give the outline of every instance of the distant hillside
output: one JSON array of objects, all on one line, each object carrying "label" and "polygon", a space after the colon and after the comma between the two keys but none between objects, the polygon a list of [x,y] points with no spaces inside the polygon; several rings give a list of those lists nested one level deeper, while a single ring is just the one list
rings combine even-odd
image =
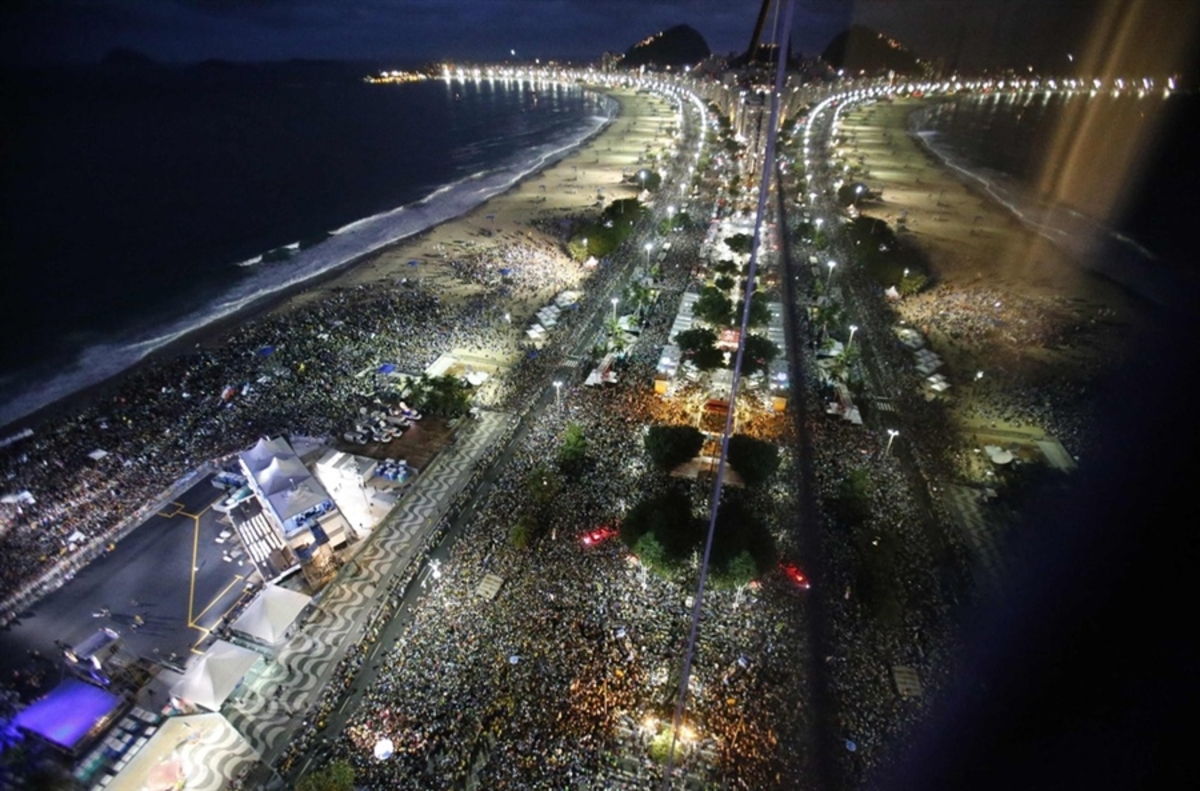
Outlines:
[{"label": "distant hillside", "polygon": [[125,68],[158,68],[162,65],[143,53],[128,48],[115,48],[106,53],[101,62],[105,66]]},{"label": "distant hillside", "polygon": [[655,34],[635,44],[629,48],[621,62],[622,67],[636,68],[644,65],[651,66],[683,66],[697,63],[710,56],[710,50],[704,37],[693,28],[687,25],[678,25]]},{"label": "distant hillside", "polygon": [[844,69],[848,72],[864,71],[870,73],[890,70],[903,74],[921,72],[921,66],[916,56],[897,41],[865,26],[855,25],[834,37],[822,54],[822,59],[836,69]]}]

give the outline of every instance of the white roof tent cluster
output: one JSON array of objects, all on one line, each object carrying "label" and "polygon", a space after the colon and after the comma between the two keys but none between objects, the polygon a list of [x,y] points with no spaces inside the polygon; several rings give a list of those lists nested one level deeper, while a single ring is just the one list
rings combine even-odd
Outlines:
[{"label": "white roof tent cluster", "polygon": [[239,454],[239,461],[249,484],[287,543],[294,547],[340,539],[344,541],[345,535],[335,536],[330,534],[326,526],[329,522],[328,516],[337,514],[335,505],[324,487],[309,471],[296,454],[285,438],[280,437],[273,439],[262,438],[249,450]]},{"label": "white roof tent cluster", "polygon": [[276,646],[286,638],[292,626],[312,601],[311,597],[295,591],[275,585],[266,585],[231,626],[233,630],[267,646]]},{"label": "white roof tent cluster", "polygon": [[557,295],[551,303],[539,309],[536,313],[536,320],[531,322],[530,326],[526,331],[526,335],[535,342],[543,341],[548,331],[555,328],[562,311],[577,303],[582,294],[578,291],[566,290]]}]

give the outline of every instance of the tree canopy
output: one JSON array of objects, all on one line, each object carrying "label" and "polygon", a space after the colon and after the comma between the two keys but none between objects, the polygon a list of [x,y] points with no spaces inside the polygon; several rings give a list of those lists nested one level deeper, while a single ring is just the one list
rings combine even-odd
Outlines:
[{"label": "tree canopy", "polygon": [[756,371],[767,372],[771,363],[778,357],[780,350],[770,339],[763,335],[747,334],[743,341],[744,347],[741,370],[742,375],[747,375]]},{"label": "tree canopy", "polygon": [[346,760],[335,760],[320,770],[306,774],[296,785],[297,791],[353,791],[354,787],[355,773],[353,768]]},{"label": "tree canopy", "polygon": [[699,453],[703,444],[703,434],[694,426],[669,426],[657,425],[649,427],[645,439],[645,447],[653,463],[662,470],[668,471],[693,458]]},{"label": "tree canopy", "polygon": [[741,254],[750,254],[752,245],[752,238],[749,234],[739,233],[725,238],[725,244],[731,251]]},{"label": "tree canopy", "polygon": [[462,378],[448,374],[444,374],[436,377],[422,376],[412,381],[409,387],[409,399],[413,402],[413,406],[420,411],[444,417],[454,417],[466,413],[470,408],[470,387]]},{"label": "tree canopy", "polygon": [[[735,571],[740,575],[745,575],[746,568],[735,568],[735,561],[740,565],[745,562],[737,560],[744,554],[748,555],[753,565],[752,578],[755,572],[764,573],[775,564],[776,552],[773,539],[765,524],[750,506],[745,495],[731,490],[723,498],[718,510],[716,527],[710,559],[711,571],[721,579]],[[743,584],[732,580],[726,581],[735,584]]]},{"label": "tree canopy", "polygon": [[570,239],[567,244],[568,253],[576,260],[584,260],[590,256],[601,258],[611,255],[628,237],[645,212],[644,208],[636,198],[628,198],[614,201],[607,206],[596,221],[575,226]]},{"label": "tree canopy", "polygon": [[637,172],[635,179],[644,189],[650,192],[655,192],[661,187],[662,181],[662,176],[657,172],[647,169],[642,169]]},{"label": "tree canopy", "polygon": [[770,321],[771,315],[766,296],[761,293],[756,291],[751,296],[748,323],[748,327],[759,327],[767,325]]},{"label": "tree canopy", "polygon": [[780,463],[779,450],[776,445],[744,434],[735,434],[729,438],[728,449],[728,462],[739,474],[748,486],[757,486],[769,479],[778,468]]},{"label": "tree canopy", "polygon": [[673,488],[660,494],[642,499],[626,514],[619,531],[623,542],[633,550],[644,536],[651,533],[663,550],[665,557],[673,562],[686,558],[699,543],[704,535],[700,521],[692,515],[691,503],[685,494]]},{"label": "tree canopy", "polygon": [[713,325],[724,326],[729,324],[733,307],[731,299],[719,289],[711,286],[703,289],[693,308],[693,312],[696,317]]},{"label": "tree canopy", "polygon": [[723,355],[715,346],[717,335],[711,328],[694,328],[678,333],[675,337],[675,342],[679,347],[684,358],[690,361],[700,370],[711,370],[721,366],[723,359]]},{"label": "tree canopy", "polygon": [[870,500],[873,487],[868,471],[864,468],[857,468],[849,473],[839,485],[835,508],[836,515],[845,523],[850,526],[861,524],[869,518],[871,511],[871,504]]},{"label": "tree canopy", "polygon": [[567,425],[559,451],[558,458],[560,468],[564,474],[572,476],[581,472],[586,462],[587,450],[587,439],[579,423],[573,422]]}]

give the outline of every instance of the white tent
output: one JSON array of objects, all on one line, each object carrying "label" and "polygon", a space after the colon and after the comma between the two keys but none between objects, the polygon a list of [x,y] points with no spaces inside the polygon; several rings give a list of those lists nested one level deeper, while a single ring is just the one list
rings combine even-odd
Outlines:
[{"label": "white tent", "polygon": [[263,493],[268,496],[291,488],[296,484],[305,481],[312,476],[302,462],[295,456],[289,457],[275,457],[266,467],[256,472],[256,479]]},{"label": "white tent", "polygon": [[242,461],[251,472],[255,473],[269,466],[276,457],[291,457],[296,455],[290,446],[282,437],[272,439],[261,438],[252,448],[240,454]]},{"label": "white tent", "polygon": [[249,670],[262,657],[256,652],[218,639],[210,649],[193,664],[171,690],[172,697],[212,711],[218,711]]},{"label": "white tent", "polygon": [[249,636],[270,645],[274,645],[283,640],[289,628],[300,614],[311,601],[311,597],[276,585],[267,585],[232,625],[233,630]]},{"label": "white tent", "polygon": [[1007,464],[1013,461],[1015,457],[1009,450],[993,445],[985,445],[984,450],[992,462],[1000,465]]}]

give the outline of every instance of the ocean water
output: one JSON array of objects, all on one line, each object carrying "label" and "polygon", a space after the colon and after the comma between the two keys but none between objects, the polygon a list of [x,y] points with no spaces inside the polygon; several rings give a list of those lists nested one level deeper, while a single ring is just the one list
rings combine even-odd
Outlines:
[{"label": "ocean water", "polygon": [[[367,66],[309,64],[219,65],[129,71],[95,68],[2,74],[0,192],[4,311],[0,311],[0,425],[122,370],[165,343],[281,289],[312,278],[355,257],[461,214],[570,150],[612,118],[615,106],[604,97],[580,88],[447,83],[439,79],[400,85],[367,85]],[[263,262],[263,252],[326,234],[334,236],[281,262]]]},{"label": "ocean water", "polygon": [[911,129],[942,162],[1009,209],[1028,226],[1070,252],[1085,265],[1156,304],[1180,306],[1194,295],[1197,267],[1190,225],[1194,223],[1189,200],[1195,175],[1200,172],[1200,154],[1192,142],[1200,104],[1200,97],[1188,94],[1121,95],[1001,95],[965,96],[927,106],[910,118]]}]

